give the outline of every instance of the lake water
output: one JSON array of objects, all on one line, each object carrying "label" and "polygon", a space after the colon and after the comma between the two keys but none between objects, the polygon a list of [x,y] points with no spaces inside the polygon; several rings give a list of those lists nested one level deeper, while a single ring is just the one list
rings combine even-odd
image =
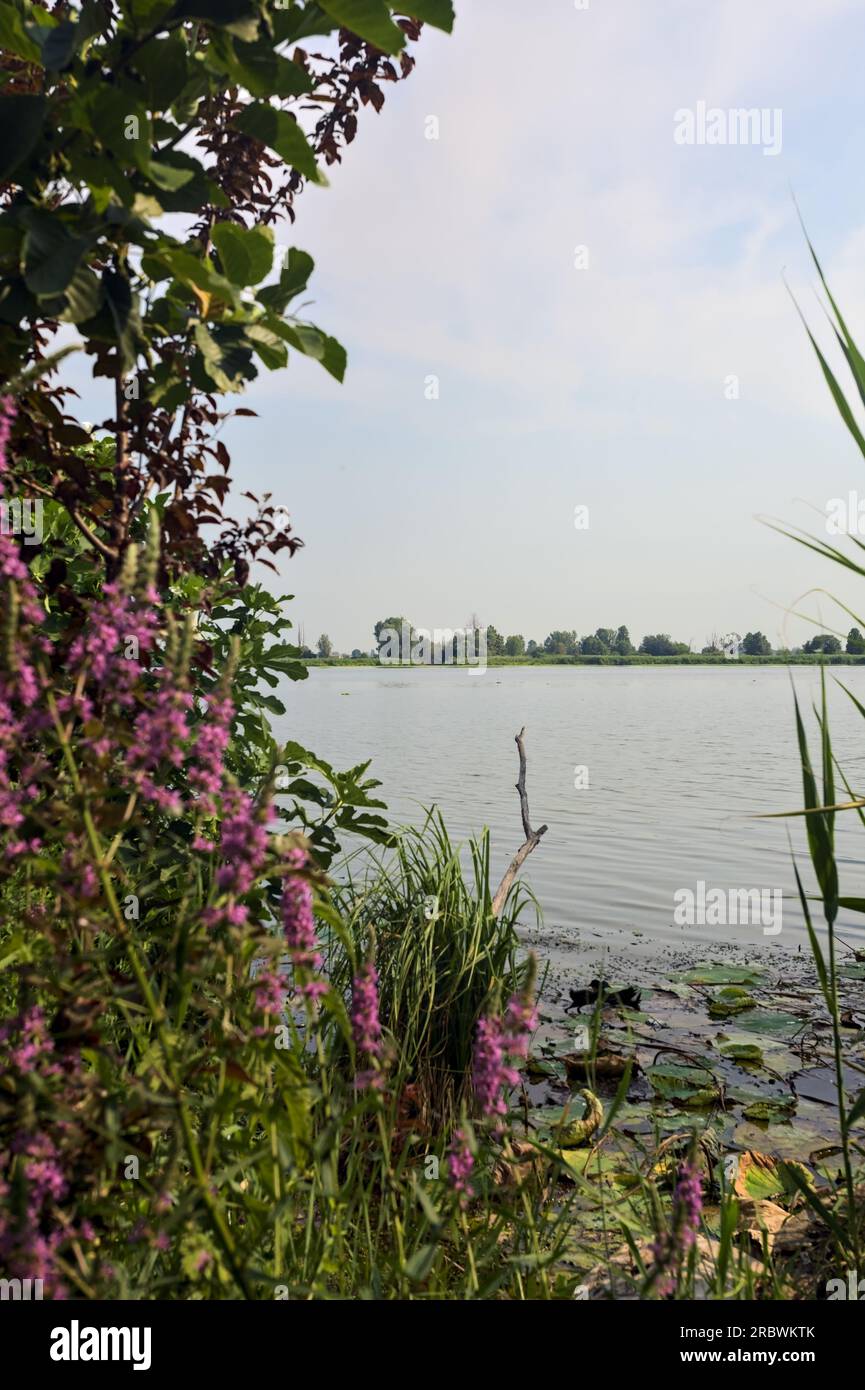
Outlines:
[{"label": "lake water", "polygon": [[[522,872],[540,900],[547,926],[566,933],[636,928],[649,940],[799,945],[804,933],[787,839],[790,830],[806,886],[813,887],[801,820],[764,821],[754,815],[802,807],[790,674],[783,668],[734,666],[720,668],[592,667],[491,668],[479,675],[463,669],[318,668],[282,693],[289,713],[275,722],[277,738],[294,738],[340,768],[371,758],[392,822],[419,821],[424,807],[437,803],[455,840],[489,826],[497,878],[523,839],[515,783],[518,767],[514,735],[525,724],[531,824],[550,828]],[[782,932],[766,934],[760,924],[686,927],[674,924],[675,891],[696,888],[699,881],[714,889],[783,889]],[[829,674],[834,749],[853,787],[862,786],[865,723]],[[852,811],[835,818],[842,895],[865,895],[865,830]],[[812,761],[820,764],[810,703],[819,697],[819,672],[802,666],[791,670],[812,737]],[[865,918],[841,912],[842,937],[856,945],[865,944]],[[836,674],[865,703],[865,668],[845,667]]]}]

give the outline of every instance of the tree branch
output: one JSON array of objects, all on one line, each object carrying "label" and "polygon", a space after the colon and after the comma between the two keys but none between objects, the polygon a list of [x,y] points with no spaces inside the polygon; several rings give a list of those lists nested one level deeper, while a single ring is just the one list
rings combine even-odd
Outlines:
[{"label": "tree branch", "polygon": [[94,548],[108,560],[113,561],[118,558],[117,553],[114,548],[107,544],[90,529],[75,508],[71,507],[67,504],[64,504],[70,518],[81,533]]},{"label": "tree branch", "polygon": [[535,831],[531,827],[526,786],[526,757],[524,743],[525,727],[515,736],[519,757],[519,773],[516,788],[519,796],[523,829],[526,837],[525,841],[516,853],[506,871],[492,900],[492,914],[494,918],[498,917],[519,870],[527,857],[538,845],[542,836],[547,832],[548,827],[545,823]]}]

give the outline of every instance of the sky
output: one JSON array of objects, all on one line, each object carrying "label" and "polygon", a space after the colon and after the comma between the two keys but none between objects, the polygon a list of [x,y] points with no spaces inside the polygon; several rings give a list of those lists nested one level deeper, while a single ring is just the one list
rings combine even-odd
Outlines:
[{"label": "sky", "polygon": [[[383,112],[363,111],[357,139],[325,189],[307,187],[277,240],[309,251],[316,259],[308,316],[347,346],[350,367],[342,387],[307,360],[259,378],[243,401],[260,414],[227,427],[236,488],[272,492],[306,545],[270,584],[296,596],[294,612],[311,644],[326,631],[339,651],[370,647],[374,622],[396,612],[429,629],[461,626],[470,616],[540,642],[551,629],[628,625],[633,638],[663,630],[700,648],[711,634],[763,630],[774,644],[799,642],[814,629],[790,613],[797,607],[845,630],[851,624],[826,596],[799,597],[824,585],[857,609],[857,588],[839,583],[836,568],[760,523],[768,515],[824,534],[827,502],[865,484],[865,464],[836,414],[784,279],[825,343],[827,334],[793,194],[850,325],[865,340],[865,185],[863,177],[865,11],[860,0],[577,0],[459,0],[453,36],[425,29],[411,78],[388,92]],[[764,143],[680,143],[683,111],[695,112],[705,109],[764,111]],[[574,527],[577,506],[588,508],[588,528]]]}]

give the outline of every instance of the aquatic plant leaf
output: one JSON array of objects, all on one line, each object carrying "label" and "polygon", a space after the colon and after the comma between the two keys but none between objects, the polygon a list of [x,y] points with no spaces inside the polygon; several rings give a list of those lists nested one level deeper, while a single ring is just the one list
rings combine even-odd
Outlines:
[{"label": "aquatic plant leaf", "polygon": [[[757,1200],[784,1194],[792,1196],[801,1190],[801,1184],[806,1182],[809,1187],[813,1187],[813,1180],[809,1170],[799,1163],[780,1160],[755,1150],[748,1150],[739,1156],[738,1169],[733,1185],[734,1194],[738,1197]],[[798,1184],[790,1171],[794,1169],[799,1177]]]},{"label": "aquatic plant leaf", "polygon": [[722,1055],[740,1063],[762,1065],[763,1061],[763,1052],[757,1044],[731,1042],[720,1045],[719,1050]]},{"label": "aquatic plant leaf", "polygon": [[691,968],[680,976],[688,984],[725,985],[755,985],[765,976],[765,972],[757,967],[734,966],[710,963]]},{"label": "aquatic plant leaf", "polygon": [[708,1011],[711,1018],[721,1019],[737,1015],[754,1007],[756,1003],[755,998],[745,990],[738,986],[729,986],[720,990],[718,994],[714,996],[710,1002]]},{"label": "aquatic plant leaf", "polygon": [[791,1014],[766,1010],[757,1009],[740,1018],[738,1025],[742,1030],[768,1034],[773,1036],[791,1038],[805,1026],[805,1021]]}]

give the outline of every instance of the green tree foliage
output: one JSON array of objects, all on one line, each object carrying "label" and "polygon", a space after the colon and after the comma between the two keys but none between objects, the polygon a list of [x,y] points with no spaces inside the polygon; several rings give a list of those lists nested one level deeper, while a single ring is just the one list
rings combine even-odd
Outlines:
[{"label": "green tree foliage", "polygon": [[502,656],[505,652],[505,640],[503,636],[493,625],[489,625],[486,629],[486,647],[488,656]]},{"label": "green tree foliage", "polygon": [[521,656],[525,654],[526,648],[525,640],[521,634],[507,636],[505,643],[505,654],[509,656]]},{"label": "green tree foliage", "polygon": [[742,640],[741,649],[743,654],[750,656],[762,656],[771,654],[772,650],[771,644],[762,632],[748,632]]},{"label": "green tree foliage", "polygon": [[328,635],[324,633],[319,637],[317,647],[318,655],[323,658],[329,658],[333,651],[333,645]]},{"label": "green tree foliage", "polygon": [[552,655],[571,655],[577,653],[577,635],[575,630],[567,631],[555,630],[548,635],[543,644],[546,652]]},{"label": "green tree foliage", "polygon": [[[384,85],[412,71],[406,43],[420,34],[416,19],[394,20],[386,0],[272,5],[265,0],[83,1],[77,8],[8,0],[3,6],[0,170],[0,372],[15,387],[18,421],[13,447],[24,491],[59,501],[114,577],[119,571],[146,498],[159,494],[164,565],[216,577],[229,559],[243,583],[251,560],[298,547],[284,512],[254,496],[257,512],[242,524],[223,520],[230,454],[215,429],[226,417],[215,397],[236,396],[261,373],[283,367],[293,355],[307,357],[341,380],[347,357],[337,341],[308,321],[300,308],[314,269],[309,253],[295,248],[277,259],[273,223],[289,215],[304,184],[326,182],[321,166],[336,161],[355,134],[361,101],[381,106]],[[68,409],[73,398],[56,376],[61,355],[81,351],[110,390],[111,471],[97,478],[72,452],[90,437]],[[453,23],[450,4],[423,0],[408,6],[446,29]],[[314,57],[306,46],[330,35],[338,35],[329,57]],[[302,107],[312,114],[307,135],[294,115]],[[220,529],[201,535],[203,522]]]},{"label": "green tree foliage", "polygon": [[851,654],[865,654],[865,637],[857,627],[853,627],[849,632],[846,641],[846,651]]},{"label": "green tree foliage", "polygon": [[829,655],[840,652],[841,644],[838,638],[833,635],[824,633],[816,635],[803,644],[803,652],[810,654],[821,653]]},{"label": "green tree foliage", "polygon": [[688,644],[673,641],[669,634],[649,634],[644,637],[639,649],[641,653],[654,656],[670,656],[684,654],[690,650]]},{"label": "green tree foliage", "polygon": [[396,636],[397,640],[401,642],[402,638],[403,626],[407,630],[409,643],[415,640],[415,629],[405,616],[393,616],[376,622],[374,628],[374,633],[376,645],[379,650]]}]

